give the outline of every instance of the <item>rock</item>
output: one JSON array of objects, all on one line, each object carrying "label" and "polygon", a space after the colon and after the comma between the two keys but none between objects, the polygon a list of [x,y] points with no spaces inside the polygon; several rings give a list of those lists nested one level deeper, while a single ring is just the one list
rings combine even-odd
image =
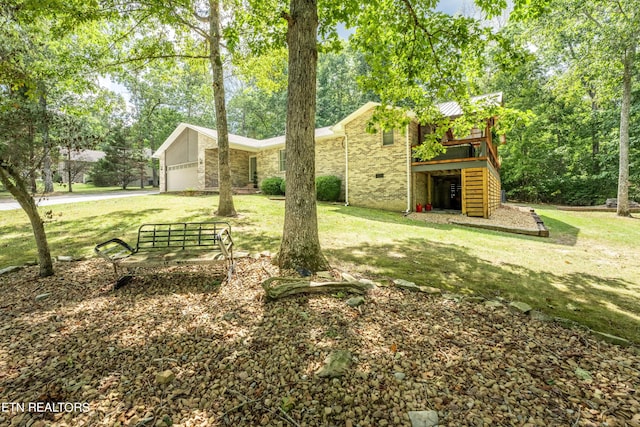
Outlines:
[{"label": "rock", "polygon": [[367,285],[371,288],[374,288],[378,286],[379,285],[375,282],[369,279],[366,279],[362,278],[364,279],[359,279],[358,282],[359,283],[366,285]]},{"label": "rock", "polygon": [[352,307],[356,307],[362,305],[365,301],[364,297],[360,296],[356,296],[348,299],[345,301],[348,306]]},{"label": "rock", "polygon": [[50,293],[42,293],[44,294],[40,294],[35,297],[35,301],[41,301],[48,298],[50,295]]},{"label": "rock", "polygon": [[408,281],[403,279],[394,279],[393,282],[396,286],[402,288],[411,290],[415,290],[419,287],[413,282]]},{"label": "rock", "polygon": [[267,250],[260,252],[261,257],[271,257],[271,252]]},{"label": "rock", "polygon": [[437,411],[429,410],[427,411],[409,411],[408,413],[411,423],[412,427],[433,427],[438,425],[439,420]]},{"label": "rock", "polygon": [[324,364],[316,373],[317,376],[323,378],[336,378],[344,375],[349,368],[352,362],[352,356],[350,352],[345,350],[338,350],[333,352],[325,359]]},{"label": "rock", "polygon": [[344,281],[350,282],[351,283],[355,283],[359,281],[355,278],[355,277],[348,273],[343,273],[345,272],[341,273],[342,279]]},{"label": "rock", "polygon": [[[608,208],[617,208],[618,203],[617,202],[617,198],[609,198],[611,199],[606,199],[605,206]],[[630,208],[636,208],[640,207],[639,203],[633,200],[628,200],[629,209]]]},{"label": "rock", "polygon": [[156,374],[156,382],[160,385],[166,385],[172,382],[175,378],[175,374],[170,370],[166,370],[164,371]]},{"label": "rock", "polygon": [[427,286],[419,286],[418,288],[420,292],[430,294],[441,294],[442,292],[443,291],[439,288]]},{"label": "rock", "polygon": [[529,305],[525,303],[516,301],[514,301],[509,304],[509,306],[525,314],[529,313],[532,309],[533,308]]},{"label": "rock", "polygon": [[2,269],[0,269],[0,275],[1,275],[21,270],[23,268],[20,266],[9,266]]},{"label": "rock", "polygon": [[394,376],[397,381],[401,381],[405,379],[407,375],[402,372],[394,372]]},{"label": "rock", "polygon": [[413,282],[408,281],[403,279],[396,279],[392,281],[396,287],[407,290],[415,292],[420,292],[430,294],[441,294],[441,289],[433,287],[427,286],[421,286],[417,285]]},{"label": "rock", "polygon": [[530,313],[531,318],[544,322],[549,322],[553,319],[551,317],[544,313],[536,310],[532,310]]},{"label": "rock", "polygon": [[593,335],[604,340],[613,344],[615,344],[623,346],[629,346],[632,344],[629,340],[613,335],[602,332],[596,331],[591,331]]},{"label": "rock", "polygon": [[74,260],[75,259],[71,256],[65,256],[59,255],[57,258],[58,261],[61,262],[73,262]]},{"label": "rock", "polygon": [[333,279],[331,272],[327,271],[320,271],[316,273],[316,275],[317,277],[327,279]]},{"label": "rock", "polygon": [[590,372],[587,371],[577,366],[574,372],[577,377],[582,380],[588,381],[592,380],[592,376],[591,376]]},{"label": "rock", "polygon": [[250,253],[245,251],[234,251],[233,255],[234,259],[242,258],[246,258],[250,257]]}]

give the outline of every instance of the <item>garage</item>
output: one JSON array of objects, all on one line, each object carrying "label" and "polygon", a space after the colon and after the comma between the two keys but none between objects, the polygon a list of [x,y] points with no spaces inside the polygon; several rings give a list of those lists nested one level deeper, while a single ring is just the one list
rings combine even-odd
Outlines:
[{"label": "garage", "polygon": [[166,191],[181,191],[189,189],[198,189],[198,173],[197,162],[190,162],[175,165],[167,166],[166,179]]}]

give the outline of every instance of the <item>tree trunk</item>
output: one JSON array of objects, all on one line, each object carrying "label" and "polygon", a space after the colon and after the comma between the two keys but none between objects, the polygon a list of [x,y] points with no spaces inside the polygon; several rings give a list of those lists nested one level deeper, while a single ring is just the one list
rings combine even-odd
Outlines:
[{"label": "tree trunk", "polygon": [[313,272],[328,269],[328,264],[321,251],[318,234],[315,179],[315,129],[318,17],[316,0],[291,0],[287,38],[289,55],[288,64],[288,83],[286,129],[286,174],[287,188],[283,236],[279,253],[278,262],[281,269],[296,269],[303,268]]},{"label": "tree trunk", "polygon": [[19,173],[12,173],[11,168],[0,165],[0,181],[19,203],[27,215],[31,223],[37,247],[40,271],[39,273],[40,277],[46,277],[54,274],[53,265],[43,222],[40,216],[33,198],[29,193],[26,185]]},{"label": "tree trunk", "polygon": [[[29,126],[29,159],[32,165],[37,164],[36,157],[34,149],[34,134],[33,130],[31,126]],[[29,186],[32,194],[37,194],[37,188],[36,173],[37,169],[34,167],[30,167],[28,175],[29,179]]]},{"label": "tree trunk", "polygon": [[229,217],[237,215],[233,202],[230,163],[230,157],[227,120],[226,106],[223,75],[223,69],[220,48],[221,35],[220,30],[221,26],[220,21],[219,0],[209,0],[210,10],[209,20],[210,54],[210,59],[212,70],[217,135],[218,153],[219,204],[216,215]]},{"label": "tree trunk", "polygon": [[632,78],[632,68],[635,55],[635,44],[629,50],[625,52],[623,76],[623,90],[621,110],[620,133],[619,160],[619,176],[617,200],[617,216],[630,216],[628,195],[629,185],[629,131],[630,121]]},{"label": "tree trunk", "polygon": [[73,175],[72,171],[71,154],[71,150],[69,147],[67,150],[67,163],[68,183],[68,192],[72,193],[72,185]]},{"label": "tree trunk", "polygon": [[40,96],[40,103],[42,110],[42,133],[44,152],[43,163],[44,185],[44,193],[50,193],[54,191],[53,184],[53,176],[51,166],[51,149],[49,135],[47,104],[45,96],[43,92]]},{"label": "tree trunk", "polygon": [[293,295],[304,294],[347,292],[359,294],[365,294],[373,285],[356,282],[313,282],[306,280],[281,277],[272,277],[262,282],[262,286],[265,291],[268,300],[273,300]]}]

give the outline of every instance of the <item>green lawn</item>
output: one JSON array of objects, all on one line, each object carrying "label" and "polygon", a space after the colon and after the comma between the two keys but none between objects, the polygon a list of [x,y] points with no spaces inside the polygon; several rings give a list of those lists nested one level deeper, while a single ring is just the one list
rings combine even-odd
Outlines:
[{"label": "green lawn", "polygon": [[[640,343],[640,264],[638,253],[640,238],[640,219],[616,218],[614,213],[560,211],[547,206],[535,207],[551,231],[551,238],[528,237],[450,225],[428,224],[407,219],[398,213],[320,203],[318,210],[320,233],[323,248],[333,267],[378,279],[401,278],[463,294],[477,294],[488,297],[497,296],[526,302],[549,315],[571,319],[595,329],[627,338]],[[211,220],[217,201],[217,196],[190,197],[170,195],[156,195],[78,204],[50,206],[42,209],[49,212],[47,229],[53,255],[92,256],[92,247],[99,242],[116,236],[135,242],[136,227],[143,222],[191,221]],[[236,196],[234,200],[240,216],[230,220],[237,248],[248,251],[277,250],[282,230],[284,202],[270,200],[262,196]],[[32,261],[37,257],[28,221],[22,211],[0,212],[0,267]]]},{"label": "green lawn", "polygon": [[[116,191],[122,191],[122,188],[118,186],[100,187],[95,186],[92,184],[74,183],[72,186],[72,194],[92,193],[96,193]],[[62,195],[69,194],[68,187],[66,184],[62,184],[54,183],[54,192],[47,195]],[[12,195],[8,191],[1,187],[0,188],[0,198],[12,198]],[[128,190],[140,190],[139,186],[135,186],[127,189]],[[42,183],[38,183],[38,191],[43,191]],[[152,187],[147,187],[145,188],[149,189]]]}]

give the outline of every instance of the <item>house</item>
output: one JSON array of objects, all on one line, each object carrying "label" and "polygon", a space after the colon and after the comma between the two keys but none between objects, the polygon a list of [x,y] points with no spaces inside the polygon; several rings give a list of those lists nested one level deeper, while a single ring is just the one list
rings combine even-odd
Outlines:
[{"label": "house", "polygon": [[[430,205],[435,209],[457,210],[469,216],[489,217],[500,204],[500,165],[492,134],[495,118],[488,120],[484,129],[474,129],[471,134],[461,139],[454,139],[450,131],[442,142],[447,148],[446,152],[429,161],[420,161],[412,157],[412,148],[423,142],[430,128],[413,120],[406,128],[372,134],[365,130],[377,104],[370,101],[333,126],[316,129],[316,175],[334,175],[342,179],[342,196],[347,205],[359,206],[401,211],[412,211],[419,205]],[[160,159],[160,191],[205,190],[216,190],[218,186],[217,131],[182,122],[152,156]],[[229,134],[232,186],[238,188],[259,183],[266,178],[274,176],[286,177],[286,153],[284,136],[260,140]],[[442,114],[453,119],[463,113],[455,101],[438,105]],[[501,104],[502,93],[483,95]]]},{"label": "house", "polygon": [[99,150],[82,149],[80,150],[68,150],[65,148],[60,148],[60,157],[57,170],[62,183],[68,183],[70,178],[72,183],[85,183],[92,168],[98,161],[106,156],[106,152]]},{"label": "house", "polygon": [[[107,154],[101,150],[82,149],[70,151],[63,147],[59,147],[59,151],[60,155],[58,161],[57,173],[59,177],[60,182],[66,184],[71,180],[72,183],[86,183],[93,172],[93,167],[101,160],[107,157]],[[136,167],[132,174],[135,178],[127,184],[132,187],[143,185],[147,185],[151,186],[155,183],[153,179],[154,173],[150,165],[144,164],[141,169]],[[148,148],[143,149],[143,159],[150,159],[152,155],[152,150]]]}]

